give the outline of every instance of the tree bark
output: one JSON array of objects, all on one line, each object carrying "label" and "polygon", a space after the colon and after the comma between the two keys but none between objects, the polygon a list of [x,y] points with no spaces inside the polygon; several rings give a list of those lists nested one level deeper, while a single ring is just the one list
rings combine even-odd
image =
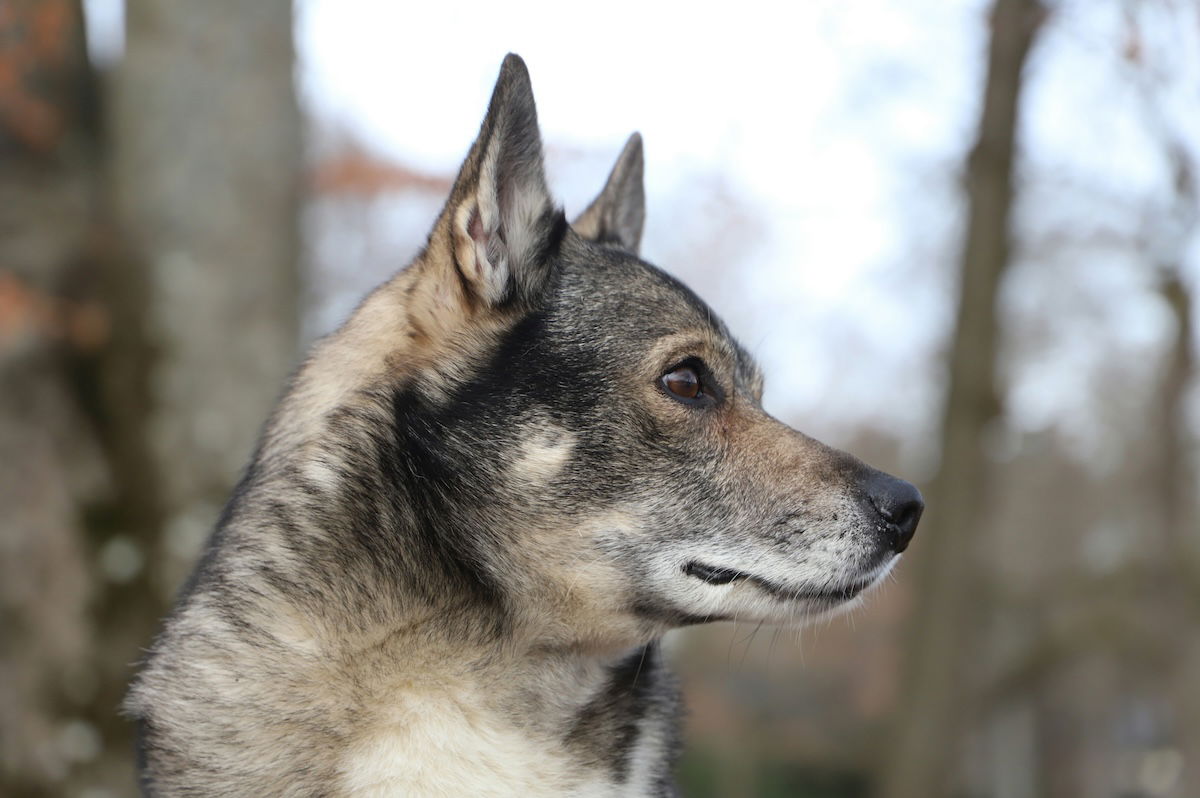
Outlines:
[{"label": "tree bark", "polygon": [[918,540],[918,595],[909,636],[898,722],[883,765],[880,794],[886,798],[933,798],[947,793],[964,725],[964,710],[969,704],[963,677],[972,653],[968,634],[973,613],[973,562],[979,536],[985,528],[988,470],[982,442],[987,425],[1002,414],[995,384],[997,342],[996,299],[1009,259],[1012,177],[1023,67],[1045,11],[1038,0],[996,0],[991,15],[991,36],[986,83],[977,140],[968,160],[966,178],[968,217],[962,253],[958,311],[949,361],[949,384],[942,426],[942,455],[939,470],[929,492],[928,510]]},{"label": "tree bark", "polygon": [[117,713],[135,663],[207,534],[294,359],[298,332],[297,219],[301,169],[301,123],[292,86],[292,21],[289,1],[128,0],[127,55],[115,75],[115,103],[108,107],[87,62],[81,0],[9,0],[0,6],[0,526],[0,795],[79,795],[89,788],[113,795],[134,795],[132,729]]},{"label": "tree bark", "polygon": [[1171,268],[1161,291],[1177,325],[1168,353],[1167,365],[1160,391],[1159,438],[1160,465],[1158,498],[1162,521],[1162,546],[1157,607],[1147,608],[1157,619],[1172,652],[1167,699],[1174,708],[1173,726],[1183,765],[1179,792],[1200,784],[1200,695],[1195,678],[1200,669],[1200,598],[1195,497],[1190,486],[1196,484],[1190,458],[1196,442],[1187,419],[1187,396],[1196,369],[1192,346],[1195,319],[1192,299],[1180,276],[1180,267]]},{"label": "tree bark", "polygon": [[127,51],[116,76],[113,110],[115,199],[121,227],[135,254],[143,283],[146,334],[155,347],[149,392],[148,445],[165,515],[164,561],[158,585],[163,595],[173,595],[209,532],[237,474],[248,459],[260,427],[295,361],[298,334],[298,209],[301,185],[301,122],[292,85],[293,51],[290,0],[130,0],[127,4]]},{"label": "tree bark", "polygon": [[96,187],[93,83],[84,45],[82,8],[76,0],[9,0],[0,10],[0,255],[0,795],[58,795],[76,767],[96,754],[98,731],[84,719],[96,688],[89,671],[94,640],[88,614],[94,590],[86,508],[107,493],[110,477],[94,427],[78,394],[75,362],[92,355],[105,339],[105,318],[86,276],[92,209]]}]

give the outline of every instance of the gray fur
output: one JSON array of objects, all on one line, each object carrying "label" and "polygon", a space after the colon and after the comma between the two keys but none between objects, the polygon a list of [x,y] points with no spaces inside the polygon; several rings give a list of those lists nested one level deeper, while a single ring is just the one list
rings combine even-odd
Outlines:
[{"label": "gray fur", "polygon": [[637,255],[639,251],[645,217],[645,203],[643,173],[643,146],[640,134],[634,132],[628,139],[601,192],[591,204],[573,223],[575,230],[583,236],[599,243],[610,243]]},{"label": "gray fur", "polygon": [[[147,794],[168,796],[503,795],[669,796],[678,740],[679,699],[657,643],[670,628],[722,618],[787,623],[838,610],[883,576],[907,543],[921,510],[915,490],[789,428],[762,412],[759,369],[702,301],[671,277],[633,256],[641,231],[640,144],[632,138],[598,202],[600,224],[573,230],[546,195],[536,114],[524,63],[508,56],[483,125],[425,249],[412,265],[371,294],[342,328],[317,344],[293,378],[189,585],[152,648],[126,702],[142,729],[142,779]],[[694,399],[672,394],[662,376],[682,368],[698,374],[704,388]]]}]

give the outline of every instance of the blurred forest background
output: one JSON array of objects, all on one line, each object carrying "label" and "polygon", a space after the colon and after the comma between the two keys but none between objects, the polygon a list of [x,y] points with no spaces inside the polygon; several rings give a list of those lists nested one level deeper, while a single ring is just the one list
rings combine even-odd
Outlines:
[{"label": "blurred forest background", "polygon": [[[765,363],[769,409],[800,428],[923,484],[930,510],[896,579],[853,615],[805,632],[726,626],[683,632],[672,643],[691,706],[682,784],[688,796],[1200,798],[1200,539],[1196,299],[1200,286],[1200,8],[1185,0],[992,0],[835,3],[813,2],[829,52],[862,68],[826,77],[759,71],[760,112],[827,91],[844,96],[836,144],[874,155],[840,177],[830,171],[777,189],[803,201],[784,213],[755,189],[750,170],[688,162],[648,134],[649,216],[645,254],[708,297]],[[406,160],[371,141],[316,94],[314,28],[377,29],[369,4],[276,0],[0,0],[0,795],[112,798],[134,794],[131,730],[115,713],[133,665],[195,559],[276,395],[309,339],[330,329],[365,291],[413,256],[448,188],[453,168]],[[474,123],[436,128],[461,153],[470,142],[503,51],[523,52],[538,87],[554,73],[606,111],[667,101],[605,77],[610,64],[545,56],[500,40],[478,58],[478,97],[442,83],[442,64],[384,77],[377,104],[395,104],[387,85],[423,83],[445,107],[400,107],[409,134],[468,112]],[[660,31],[659,59],[699,46],[687,16],[715,20],[730,42],[700,43],[736,72],[738,55],[790,23],[754,3],[736,10],[690,7],[675,29]],[[574,212],[598,187],[619,145],[575,144],[547,130],[551,180]],[[824,229],[836,197],[862,191],[887,170],[885,199],[838,205],[839,241],[813,255],[786,232]],[[824,146],[799,135],[771,156],[781,177],[791,160]],[[916,31],[907,45],[874,55],[870,29]],[[966,88],[946,102],[922,90],[939,75]],[[392,35],[452,43],[451,31],[411,28]],[[691,92],[673,110],[687,119]]]}]

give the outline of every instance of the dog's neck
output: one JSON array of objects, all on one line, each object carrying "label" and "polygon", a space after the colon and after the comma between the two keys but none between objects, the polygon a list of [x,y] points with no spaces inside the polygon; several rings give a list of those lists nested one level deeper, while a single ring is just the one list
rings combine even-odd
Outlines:
[{"label": "dog's neck", "polygon": [[[355,661],[353,675],[361,699],[344,772],[349,775],[351,791],[401,783],[419,793],[422,786],[464,795],[476,790],[473,772],[489,761],[522,771],[520,778],[499,777],[513,789],[536,773],[535,782],[522,790],[534,794],[614,794],[621,784],[621,794],[652,794],[652,787],[669,773],[676,746],[677,700],[669,675],[664,671],[657,643],[643,646],[616,657],[565,651],[497,651],[418,653],[399,639]],[[434,760],[446,756],[453,783],[441,774],[429,785],[407,770],[410,761]],[[398,758],[386,752],[403,751]]]},{"label": "dog's neck", "polygon": [[569,728],[590,701],[601,695],[617,675],[631,683],[642,679],[653,680],[660,661],[658,641],[621,650],[598,651],[569,648],[531,647],[509,639],[486,644],[448,637],[440,630],[430,634],[426,628],[409,627],[388,633],[381,630],[378,641],[350,648],[344,637],[334,659],[381,705],[406,693],[437,695],[453,700],[470,696],[471,703],[488,708],[498,718],[518,727],[533,725],[551,734]]},{"label": "dog's neck", "polygon": [[[566,610],[553,606],[564,597],[484,583],[477,573],[460,573],[436,557],[414,559],[414,551],[446,556],[435,536],[452,534],[445,530],[419,530],[420,514],[397,504],[331,510],[336,517],[361,519],[361,529],[330,528],[321,522],[331,503],[354,500],[328,493],[320,480],[325,475],[368,485],[373,494],[415,495],[421,486],[395,485],[395,475],[381,473],[375,462],[359,473],[349,471],[362,463],[340,462],[328,453],[314,462],[310,451],[296,450],[272,463],[258,463],[235,505],[258,505],[260,496],[290,495],[294,501],[271,503],[274,524],[250,529],[234,523],[222,533],[259,552],[256,569],[241,586],[274,596],[273,609],[246,622],[267,627],[270,636],[302,651],[318,652],[324,664],[354,672],[359,685],[372,685],[379,701],[401,685],[438,687],[439,683],[474,689],[498,710],[521,705],[523,714],[560,725],[603,689],[617,670],[633,683],[658,666],[658,628],[634,617],[601,633],[569,623]],[[328,594],[319,599],[278,589],[294,582]]]}]

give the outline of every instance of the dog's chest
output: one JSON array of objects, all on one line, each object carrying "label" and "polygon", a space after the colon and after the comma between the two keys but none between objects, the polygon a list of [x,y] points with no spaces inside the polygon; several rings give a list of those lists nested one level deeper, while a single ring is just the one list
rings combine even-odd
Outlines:
[{"label": "dog's chest", "polygon": [[414,798],[462,796],[535,798],[568,795],[592,798],[653,795],[656,767],[649,766],[656,753],[652,734],[645,735],[645,745],[634,744],[629,754],[633,767],[617,773],[605,766],[604,752],[590,752],[540,732],[520,729],[467,701],[450,699],[445,695],[407,695],[376,717],[351,744],[341,767],[343,794],[350,796],[410,796]]}]

